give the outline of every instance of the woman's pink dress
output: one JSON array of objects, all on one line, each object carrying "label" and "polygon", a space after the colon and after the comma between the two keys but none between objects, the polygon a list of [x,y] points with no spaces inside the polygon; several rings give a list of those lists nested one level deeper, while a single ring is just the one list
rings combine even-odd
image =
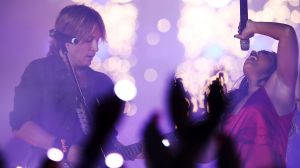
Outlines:
[{"label": "woman's pink dress", "polygon": [[228,117],[225,123],[225,133],[231,137],[234,141],[242,164],[241,166],[245,168],[262,168],[285,167],[286,152],[289,134],[292,126],[292,121],[295,111],[283,116],[279,116],[276,111],[266,92],[265,88],[261,87],[251,96],[237,114],[228,116]]}]

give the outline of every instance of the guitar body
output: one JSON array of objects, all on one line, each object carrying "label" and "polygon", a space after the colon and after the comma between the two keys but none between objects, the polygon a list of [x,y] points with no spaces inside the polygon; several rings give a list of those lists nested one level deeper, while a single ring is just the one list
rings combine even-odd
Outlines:
[{"label": "guitar body", "polygon": [[[24,141],[17,138],[12,138],[7,144],[2,152],[5,160],[5,167],[12,168],[16,168],[17,166],[34,168],[41,167],[46,159],[48,159],[47,156],[46,150],[35,147],[29,144]],[[64,161],[65,159],[59,163],[60,167],[65,168],[72,168],[75,166],[73,166],[66,161]],[[99,159],[98,168],[106,168],[104,159],[100,158]]]},{"label": "guitar body", "polygon": [[22,140],[21,140],[17,138],[12,138],[4,148],[3,153],[4,151],[4,157],[7,167],[14,167],[14,168],[18,166],[27,167],[40,167],[41,164],[46,155],[46,151],[32,146]]},{"label": "guitar body", "polygon": [[[18,166],[27,167],[41,167],[41,164],[42,166],[44,160],[47,159],[46,153],[47,151],[33,146],[20,139],[16,138],[12,138],[4,148],[3,152],[7,167],[12,168],[14,168]],[[124,146],[118,143],[114,143],[109,145],[109,147],[105,148],[105,155],[115,152],[119,153],[123,156],[124,160],[134,160],[136,156],[142,152],[142,148],[143,148],[142,142],[138,142],[127,146]],[[105,159],[101,153],[97,167],[100,168],[108,168],[105,164]],[[61,162],[61,167],[66,168],[72,168],[73,166],[64,161]]]}]

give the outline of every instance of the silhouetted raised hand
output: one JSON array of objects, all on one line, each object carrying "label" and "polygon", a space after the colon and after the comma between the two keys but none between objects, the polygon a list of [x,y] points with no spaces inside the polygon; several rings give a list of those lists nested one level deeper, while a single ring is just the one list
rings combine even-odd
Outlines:
[{"label": "silhouetted raised hand", "polygon": [[119,117],[122,113],[124,108],[124,102],[116,96],[113,91],[113,93],[112,94],[102,99],[101,99],[100,103],[96,106],[94,113],[94,119],[92,128],[90,136],[87,141],[86,145],[83,148],[83,150],[81,154],[81,158],[78,167],[96,167],[99,162],[104,162],[104,157],[101,157],[103,151],[103,147],[107,140],[117,121]]},{"label": "silhouetted raised hand", "polygon": [[82,147],[82,150],[79,154],[79,160],[77,165],[57,163],[46,158],[43,162],[41,166],[43,168],[56,168],[60,167],[65,168],[74,168],[72,167],[87,168],[99,167],[103,168],[106,167],[104,163],[104,151],[103,147],[108,139],[111,132],[112,133],[115,125],[118,119],[122,113],[124,108],[124,102],[120,99],[113,92],[107,96],[102,98],[100,103],[96,105],[96,106],[92,114],[94,115],[93,117],[94,121],[92,122],[91,131],[87,138],[86,144]]},{"label": "silhouetted raised hand", "polygon": [[[172,149],[172,144],[170,148],[164,146],[161,141],[163,136],[160,133],[156,125],[156,117],[153,117],[149,124],[146,127],[144,135],[145,137],[145,153],[147,165],[148,167],[163,168],[163,167],[190,168],[195,167],[200,155],[208,144],[209,140],[211,140],[212,136],[217,134],[218,126],[226,107],[226,101],[224,92],[220,80],[216,79],[209,87],[209,92],[207,96],[207,102],[208,110],[206,114],[205,119],[197,123],[193,123],[189,118],[189,114],[191,107],[189,100],[189,96],[185,91],[181,79],[176,79],[171,82],[168,100],[169,111],[172,119],[176,127],[177,141],[176,149]],[[219,141],[229,148],[230,144],[225,137],[220,135]],[[222,154],[223,150],[219,150],[218,154]]]},{"label": "silhouetted raised hand", "polygon": [[2,152],[0,152],[0,168],[4,168],[5,167],[5,163],[4,159],[2,155]]}]

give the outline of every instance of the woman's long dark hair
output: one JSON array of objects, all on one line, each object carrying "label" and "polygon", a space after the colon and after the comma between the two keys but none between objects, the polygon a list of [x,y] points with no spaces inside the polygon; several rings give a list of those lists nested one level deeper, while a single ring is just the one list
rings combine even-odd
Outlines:
[{"label": "woman's long dark hair", "polygon": [[[230,113],[234,110],[236,106],[242,99],[248,95],[248,91],[249,85],[247,76],[243,76],[242,79],[238,88],[228,92],[227,95],[228,106],[227,110],[229,114]],[[265,77],[259,80],[258,83],[259,86],[263,86],[264,84],[270,77],[276,69],[277,67],[277,61],[276,59],[273,59],[273,63],[271,68],[270,69],[267,73],[268,75]],[[277,58],[276,57],[277,54],[275,52],[265,51],[267,50],[262,50],[258,52],[260,52],[273,56],[273,58]]]},{"label": "woman's long dark hair", "polygon": [[238,103],[245,97],[248,95],[248,86],[249,86],[248,82],[248,78],[245,76],[244,76],[240,83],[239,87],[236,89],[232,90],[228,92],[226,98],[227,96],[228,107],[226,111],[229,113],[233,111]]}]

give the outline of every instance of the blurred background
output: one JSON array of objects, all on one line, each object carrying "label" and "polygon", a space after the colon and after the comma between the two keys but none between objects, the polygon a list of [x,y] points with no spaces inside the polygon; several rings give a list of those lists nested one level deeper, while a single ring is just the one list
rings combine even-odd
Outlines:
[{"label": "blurred background", "polygon": [[[145,124],[153,113],[158,113],[161,131],[165,133],[173,129],[169,120],[165,103],[166,91],[170,80],[174,74],[183,79],[185,88],[191,95],[196,117],[203,106],[202,100],[205,86],[221,72],[223,73],[228,90],[234,88],[242,74],[242,65],[249,51],[241,51],[239,41],[233,37],[237,32],[237,28],[240,20],[239,15],[239,0],[41,0],[29,0],[25,1],[13,0],[0,0],[0,70],[1,75],[0,100],[0,148],[8,141],[11,135],[8,117],[13,105],[14,88],[19,84],[21,75],[28,63],[37,58],[46,56],[50,40],[49,30],[53,28],[55,19],[61,9],[68,4],[85,4],[99,11],[103,18],[106,27],[108,39],[107,43],[100,43],[99,50],[92,63],[92,68],[105,73],[111,77],[117,85],[116,89],[127,102],[124,114],[117,126],[120,141],[127,145],[134,143],[142,139],[142,132]],[[299,0],[248,0],[249,18],[256,21],[274,21],[291,24],[295,29],[300,38],[300,9]],[[293,167],[299,164],[300,153],[295,149],[300,149],[300,139],[297,131],[296,135],[291,136],[288,154],[288,167]],[[250,40],[250,51],[264,49],[276,51],[276,42],[268,37],[256,36]],[[144,167],[144,160],[126,161],[126,167]],[[299,88],[297,94],[299,99]]]}]

